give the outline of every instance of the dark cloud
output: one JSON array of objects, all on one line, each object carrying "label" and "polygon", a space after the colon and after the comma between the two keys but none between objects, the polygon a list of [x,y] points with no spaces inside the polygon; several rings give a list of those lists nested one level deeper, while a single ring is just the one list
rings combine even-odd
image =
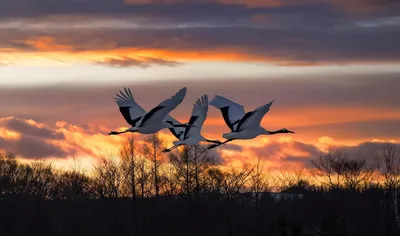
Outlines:
[{"label": "dark cloud", "polygon": [[5,139],[0,136],[0,140],[4,149],[20,157],[31,159],[36,159],[36,158],[40,159],[44,158],[53,157],[63,158],[68,157],[69,153],[63,150],[59,147],[53,144],[46,142],[46,140],[35,137],[30,136],[26,136],[22,134],[19,140],[9,139]]},{"label": "dark cloud", "polygon": [[394,146],[397,151],[397,155],[400,155],[400,144],[396,143],[376,142],[365,142],[355,146],[349,146],[339,147],[336,149],[340,149],[351,158],[354,159],[364,159],[366,160],[368,165],[371,166],[375,166],[380,162],[384,161],[382,157],[380,155],[381,151],[389,144]]},{"label": "dark cloud", "polygon": [[[260,56],[282,65],[335,64],[358,62],[398,62],[400,58],[400,23],[389,24],[391,18],[397,17],[399,13],[393,13],[393,1],[388,1],[379,5],[374,0],[366,1],[365,6],[378,6],[381,10],[371,16],[349,16],[337,11],[342,7],[348,7],[344,0],[336,4],[328,4],[324,1],[313,1],[309,4],[288,4],[285,0],[281,6],[257,8],[250,8],[243,5],[216,4],[212,2],[207,4],[192,2],[184,4],[157,4],[127,5],[120,1],[103,0],[99,2],[92,0],[82,2],[66,1],[54,3],[47,0],[36,0],[34,4],[30,1],[24,4],[1,0],[0,16],[6,18],[0,24],[3,29],[0,38],[0,48],[11,48],[26,51],[40,51],[44,49],[26,42],[41,36],[50,36],[58,44],[71,46],[63,49],[74,51],[109,50],[125,48],[160,49],[203,52],[215,50],[225,50],[234,48],[240,53]],[[254,17],[264,15],[267,20],[261,24],[254,21]],[[376,21],[381,22],[379,27],[367,27]],[[364,6],[361,1],[357,0],[351,5]],[[129,63],[125,60],[128,64],[143,65],[135,60]],[[120,60],[110,60],[120,66]],[[6,17],[14,17],[13,21]]]},{"label": "dark cloud", "polygon": [[21,0],[17,2],[11,1],[1,0],[2,7],[0,11],[0,15],[9,17],[16,16],[34,16],[60,14],[99,14],[110,15],[133,14],[141,13],[159,15],[167,14],[170,15],[187,15],[191,14],[196,15],[200,14],[213,16],[222,12],[227,13],[227,15],[238,14],[248,11],[257,11],[280,10],[284,9],[289,11],[295,9],[320,8],[339,7],[338,10],[354,10],[365,11],[377,14],[381,12],[395,12],[395,8],[400,4],[395,0],[387,0],[383,1],[377,0],[332,0],[328,1],[324,0],[306,0],[300,1],[288,0],[274,1],[262,0],[257,1],[219,0],[161,0],[157,1],[129,0],[125,1],[121,0],[67,0],[56,2],[49,0]]},{"label": "dark cloud", "polygon": [[[168,50],[177,51],[196,51],[201,58],[202,52],[214,51],[217,55],[225,50],[235,48],[238,53],[257,56],[273,63],[284,65],[302,65],[335,64],[369,62],[398,62],[400,58],[400,45],[396,42],[400,41],[400,25],[396,25],[377,27],[352,27],[348,29],[325,28],[321,29],[305,29],[295,26],[287,28],[232,27],[201,27],[175,28],[158,30],[144,29],[100,29],[102,30],[75,29],[58,31],[52,30],[24,31],[17,29],[4,29],[5,35],[0,42],[0,47],[11,48],[27,51],[44,51],[43,46],[39,47],[33,42],[41,40],[40,36],[45,35],[54,39],[53,50],[60,50],[60,45],[67,45],[61,49],[71,51],[110,50],[131,48]],[[52,50],[51,44],[45,50]],[[111,62],[120,62],[115,60]],[[135,60],[134,64],[138,64]]]},{"label": "dark cloud", "polygon": [[175,67],[181,65],[181,63],[174,61],[167,60],[159,58],[146,57],[142,57],[139,59],[128,57],[124,57],[120,58],[108,58],[104,60],[100,61],[98,61],[92,62],[97,65],[102,65],[119,68],[135,67],[146,68],[157,65],[158,66],[162,66]]},{"label": "dark cloud", "polygon": [[298,163],[302,164],[303,167],[308,168],[312,168],[312,165],[311,160],[314,158],[311,156],[307,157],[301,156],[296,156],[288,155],[280,160],[290,165],[292,163]]},{"label": "dark cloud", "polygon": [[211,151],[210,149],[206,155],[208,155],[212,160],[215,164],[219,165],[223,165],[225,162],[225,161],[220,152],[219,152],[215,149],[211,149]]},{"label": "dark cloud", "polygon": [[[256,155],[266,157],[273,161],[278,161],[284,163],[301,163],[304,167],[313,168],[311,161],[320,156],[326,155],[313,144],[308,144],[298,141],[294,141],[292,142],[270,142],[261,147],[252,147],[251,150]],[[340,150],[351,159],[359,160],[364,159],[367,161],[368,166],[376,166],[379,160],[379,154],[385,146],[392,143],[382,142],[365,142],[352,146],[330,146],[331,151]],[[287,150],[293,150],[297,152],[303,152],[305,155],[293,155],[287,152]],[[400,144],[393,144],[398,152],[400,149]]]},{"label": "dark cloud", "polygon": [[92,15],[104,15],[108,16],[123,15],[142,14],[159,16],[178,17],[193,15],[195,17],[202,16],[202,19],[207,14],[211,17],[221,15],[221,12],[225,13],[227,16],[240,15],[257,12],[265,12],[267,9],[248,8],[243,5],[239,5],[219,4],[215,1],[186,1],[175,4],[163,4],[165,1],[153,4],[126,4],[121,0],[98,0],[100,1],[91,0],[81,1],[67,0],[57,3],[47,0],[23,0],[18,2],[13,2],[1,0],[2,7],[0,10],[0,16],[7,17],[35,17],[47,15],[61,14]]},{"label": "dark cloud", "polygon": [[321,152],[318,148],[313,145],[307,144],[300,142],[296,141],[292,143],[291,142],[292,148],[293,148],[300,151],[308,153],[312,156],[316,156],[321,154]]},{"label": "dark cloud", "polygon": [[39,127],[26,122],[26,121],[19,119],[7,119],[9,120],[0,121],[1,126],[10,130],[16,131],[25,135],[34,136],[40,138],[46,139],[61,140],[65,138],[63,134],[61,133],[56,132],[48,127]]},{"label": "dark cloud", "polygon": [[[70,142],[65,138],[64,134],[51,127],[44,124],[36,125],[33,120],[28,120],[11,117],[0,118],[0,131],[4,131],[0,135],[0,149],[2,149],[12,153],[20,157],[28,159],[43,159],[51,157],[52,158],[68,158],[75,152],[84,153],[95,156],[93,152],[82,146],[78,143]],[[63,143],[65,147],[61,147],[59,143]],[[9,134],[10,132],[14,133],[14,136]]]},{"label": "dark cloud", "polygon": [[[296,160],[296,162],[301,162],[305,163],[310,161],[310,158],[320,155],[322,152],[315,146],[311,144],[307,144],[299,141],[287,142],[280,142],[272,141],[260,147],[251,147],[250,150],[258,156],[268,157],[272,158],[276,160],[288,161],[292,161]],[[288,149],[299,151],[305,153],[305,156],[294,156],[285,154],[285,150],[290,150]]]}]

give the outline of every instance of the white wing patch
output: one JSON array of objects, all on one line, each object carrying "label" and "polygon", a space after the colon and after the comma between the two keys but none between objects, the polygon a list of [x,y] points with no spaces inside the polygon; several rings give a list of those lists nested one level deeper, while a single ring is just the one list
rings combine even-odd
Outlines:
[{"label": "white wing patch", "polygon": [[150,123],[153,122],[162,122],[168,114],[178,106],[183,100],[186,94],[187,90],[185,86],[184,88],[180,89],[175,95],[170,98],[165,100],[146,114],[141,123],[141,126],[148,122]]},{"label": "white wing patch", "polygon": [[133,97],[132,93],[130,89],[124,88],[124,92],[120,90],[120,94],[117,93],[115,98],[114,99],[118,106],[120,111],[127,123],[133,126],[137,125],[139,121],[143,118],[146,113],[146,112],[142,107],[138,105]]},{"label": "white wing patch", "polygon": [[216,95],[209,104],[211,105],[219,109],[220,109],[221,112],[225,122],[227,125],[232,131],[237,129],[236,128],[237,126],[239,121],[243,118],[245,114],[244,107],[241,105],[236,103],[231,100],[221,96]]},{"label": "white wing patch", "polygon": [[189,137],[193,137],[200,136],[202,127],[207,116],[208,108],[208,97],[207,95],[203,95],[202,97],[197,100],[193,107],[191,116],[188,123],[192,126],[190,126],[186,128],[183,139],[187,139]]},{"label": "white wing patch", "polygon": [[270,108],[274,101],[272,101],[269,103],[264,105],[257,108],[252,111],[247,113],[239,123],[237,128],[239,132],[239,130],[254,129],[259,127],[262,120],[265,115],[270,109]]}]

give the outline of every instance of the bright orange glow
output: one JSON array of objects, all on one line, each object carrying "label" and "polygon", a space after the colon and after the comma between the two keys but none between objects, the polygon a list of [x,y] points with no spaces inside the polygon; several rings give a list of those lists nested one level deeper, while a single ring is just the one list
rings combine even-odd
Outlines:
[{"label": "bright orange glow", "polygon": [[60,44],[55,42],[55,39],[47,36],[42,36],[34,39],[30,39],[22,42],[25,44],[31,46],[36,49],[42,51],[64,51],[71,50],[73,46]]},{"label": "bright orange glow", "polygon": [[121,48],[117,49],[115,43],[111,42],[101,42],[103,50],[94,50],[80,51],[76,49],[82,45],[68,45],[59,43],[53,38],[46,36],[41,37],[24,40],[23,43],[37,50],[36,52],[30,52],[14,49],[0,50],[0,56],[6,60],[17,63],[24,61],[29,64],[39,65],[47,65],[49,60],[60,60],[64,63],[74,63],[97,62],[112,58],[119,59],[126,57],[134,58],[141,61],[141,57],[161,58],[165,60],[178,61],[213,61],[217,60],[228,61],[274,61],[275,59],[263,56],[246,54],[244,48],[222,48],[218,50],[209,50],[200,51],[196,50],[176,51],[159,49],[127,48]]},{"label": "bright orange glow", "polygon": [[[135,47],[123,48],[117,48],[117,43],[109,41],[97,40],[86,45],[70,45],[59,42],[54,38],[47,36],[36,37],[21,42],[37,51],[30,52],[22,49],[4,48],[0,48],[0,58],[7,63],[12,64],[34,66],[67,66],[73,64],[84,64],[102,62],[112,59],[117,59],[122,60],[125,58],[130,58],[139,61],[144,61],[144,57],[153,58],[177,62],[206,61],[222,61],[245,62],[261,62],[285,66],[310,66],[336,64],[335,65],[348,63],[350,61],[324,61],[320,62],[314,61],[303,61],[284,57],[271,56],[261,55],[248,51],[246,47],[224,47],[216,49],[207,49],[201,50],[195,48],[183,50],[161,49]],[[253,20],[264,24],[269,19],[264,15],[256,15]],[[350,62],[354,63],[373,64],[373,61],[367,61],[359,60]],[[380,60],[379,62],[393,62],[389,60],[384,61]],[[98,48],[104,48],[99,51]],[[179,42],[185,44],[187,42]]]},{"label": "bright orange glow", "polygon": [[2,137],[6,139],[11,139],[16,140],[20,139],[20,134],[17,132],[11,131],[0,127],[0,137]]}]

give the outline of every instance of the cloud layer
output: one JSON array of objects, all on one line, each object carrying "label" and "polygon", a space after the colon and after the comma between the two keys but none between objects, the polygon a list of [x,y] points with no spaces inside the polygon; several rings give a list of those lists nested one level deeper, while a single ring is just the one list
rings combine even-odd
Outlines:
[{"label": "cloud layer", "polygon": [[[90,0],[76,4],[72,1],[63,1],[56,4],[46,0],[29,1],[24,3],[1,0],[0,19],[0,28],[3,32],[0,38],[0,53],[9,58],[19,53],[40,52],[47,58],[50,52],[59,52],[50,56],[59,60],[72,56],[76,60],[115,66],[138,65],[145,68],[153,63],[164,65],[176,65],[176,61],[205,60],[223,60],[262,61],[282,65],[311,65],[365,63],[399,63],[400,16],[394,9],[400,5],[395,1],[378,2],[374,0],[338,1],[323,0],[289,1],[282,0],[264,1],[251,0],[165,1],[132,0],[127,2],[104,0],[98,1]],[[147,57],[150,59],[137,61],[137,57]]]},{"label": "cloud layer", "polygon": [[[49,81],[47,86],[0,88],[0,137],[3,147],[25,158],[52,158],[65,159],[77,152],[96,157],[106,148],[114,151],[120,140],[105,135],[109,130],[126,125],[112,99],[113,95],[124,86],[129,86],[145,109],[149,110],[162,100],[169,97],[185,84],[190,91],[184,101],[172,114],[181,121],[186,121],[195,99],[207,92],[209,96],[218,94],[239,102],[249,111],[273,99],[277,101],[262,123],[265,128],[273,130],[284,127],[296,131],[296,136],[283,136],[232,143],[221,151],[226,162],[245,159],[244,155],[270,155],[273,167],[285,162],[305,165],[311,157],[317,155],[328,144],[346,144],[357,150],[369,149],[371,139],[400,140],[400,115],[397,104],[400,99],[398,73],[389,73],[385,64],[395,66],[400,62],[400,28],[399,2],[392,0],[336,0],[189,0],[105,0],[67,1],[33,0],[10,1],[0,0],[0,66],[6,78],[16,78],[22,81],[32,80],[37,74],[35,70],[7,69],[19,65],[72,68],[79,66],[95,70],[106,66],[115,80],[110,85],[57,84],[57,78],[63,76],[70,79],[77,74],[86,82],[88,75],[81,70],[71,69]],[[223,63],[235,61],[262,67],[267,63],[284,66],[294,75],[300,66],[325,69],[324,65],[339,65],[338,70],[354,64],[379,66],[379,72],[343,73],[339,76],[332,71],[323,71],[315,75],[275,78],[267,76],[249,80],[246,76],[211,80],[215,73],[222,74],[221,69],[209,65],[210,72],[190,71],[194,76],[211,79],[195,80],[191,78],[175,79],[158,71],[161,67],[179,70],[192,63],[207,64],[206,61]],[[144,81],[121,84],[118,80],[116,70],[123,73],[136,68],[145,69],[160,77],[157,83]],[[220,134],[227,131],[219,112],[211,108],[203,130],[204,135],[211,138],[220,138]],[[252,75],[250,70],[240,75]],[[242,72],[239,67],[231,70]]]},{"label": "cloud layer", "polygon": [[173,67],[180,65],[181,63],[174,61],[170,61],[158,58],[144,57],[139,58],[139,59],[128,57],[124,56],[126,57],[118,58],[107,58],[104,60],[96,62],[94,62],[94,64],[99,65],[103,65],[120,68],[129,67],[134,67],[147,68],[152,66],[153,65],[157,65]]},{"label": "cloud layer", "polygon": [[[149,83],[140,82],[127,84],[93,85],[77,84],[36,87],[10,87],[0,90],[0,117],[4,117],[0,124],[3,146],[26,158],[45,157],[67,158],[77,151],[95,157],[107,150],[116,150],[122,139],[107,136],[108,131],[127,126],[112,98],[123,87],[130,87],[137,101],[145,110],[149,110],[165,99],[169,97],[185,84],[188,88],[188,93],[183,102],[171,114],[180,121],[187,122],[194,101],[206,91],[209,96],[222,95],[244,105],[246,112],[272,100],[276,101],[261,123],[268,130],[280,129],[284,127],[295,131],[295,135],[279,135],[268,137],[261,137],[256,140],[236,141],[224,147],[221,153],[226,163],[242,162],[246,157],[256,155],[271,156],[271,166],[277,167],[282,163],[291,163],[295,165],[306,165],[313,156],[317,155],[330,145],[337,146],[345,145],[355,147],[362,143],[367,143],[373,140],[400,140],[400,114],[397,108],[400,97],[397,91],[398,81],[397,76],[385,75],[377,79],[373,76],[362,77],[352,76],[326,79],[316,78],[281,78],[277,79],[237,80],[169,81]],[[221,134],[228,130],[224,123],[220,113],[217,109],[210,107],[202,132],[206,138],[221,139]],[[170,142],[174,139],[168,132],[164,132],[164,137]],[[42,147],[33,152],[28,152],[34,147]],[[230,83],[236,86],[226,86]]]},{"label": "cloud layer", "polygon": [[[95,163],[98,157],[105,155],[115,155],[126,137],[121,136],[113,137],[107,136],[102,132],[104,128],[91,126],[81,127],[61,121],[52,126],[42,123],[38,123],[32,120],[26,120],[12,117],[0,118],[0,150],[11,152],[23,159],[34,159],[64,161],[71,160],[75,155],[80,160],[84,157],[88,157],[92,160],[91,163]],[[275,139],[262,137],[249,141],[236,141],[226,146],[224,146],[212,151],[222,165],[240,167],[251,161],[253,157],[261,157],[267,159],[267,165],[269,169],[279,169],[286,166],[312,168],[311,160],[321,155],[329,148],[340,148],[352,158],[366,158],[370,164],[376,164],[377,162],[375,154],[382,149],[384,142],[379,140],[351,145],[346,145],[338,142],[328,137],[321,137],[318,142],[312,144],[294,139],[293,136],[281,136]],[[166,131],[161,132],[161,138],[167,141],[166,145],[170,145],[174,137]],[[136,136],[136,141],[140,148],[143,138]],[[91,165],[83,166],[90,169]],[[400,148],[399,144],[396,145]]]}]

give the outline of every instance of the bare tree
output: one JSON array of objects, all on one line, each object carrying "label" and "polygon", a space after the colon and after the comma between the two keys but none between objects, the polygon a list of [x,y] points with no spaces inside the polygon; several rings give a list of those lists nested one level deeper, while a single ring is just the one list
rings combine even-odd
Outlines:
[{"label": "bare tree", "polygon": [[141,156],[140,156],[136,158],[136,180],[139,186],[139,189],[141,198],[145,198],[147,196],[147,192],[149,180],[151,176],[150,169],[151,171],[152,166],[149,165],[149,160]]},{"label": "bare tree", "polygon": [[400,194],[400,156],[394,144],[385,144],[377,155],[379,162],[378,168],[382,174],[384,179],[384,183],[388,194],[390,199],[389,203],[392,210],[394,214],[398,227],[400,228],[400,200],[399,202]]},{"label": "bare tree", "polygon": [[89,188],[90,180],[88,176],[86,175],[85,170],[81,167],[81,163],[76,159],[77,151],[72,154],[73,162],[71,166],[69,171],[59,174],[59,180],[62,187],[61,191],[63,196],[61,197],[68,199],[76,199],[82,197],[86,197],[90,195]]},{"label": "bare tree", "polygon": [[132,197],[132,199],[136,199],[136,181],[135,176],[136,172],[135,165],[136,167],[135,161],[136,157],[135,142],[134,137],[135,136],[131,135],[121,148],[120,152],[122,169],[124,174],[124,186],[126,190]]},{"label": "bare tree", "polygon": [[13,193],[13,189],[15,186],[16,177],[18,166],[18,164],[16,158],[13,154],[7,153],[9,154],[4,154],[0,153],[0,196],[2,195],[9,194]]},{"label": "bare tree", "polygon": [[367,164],[365,159],[351,160],[353,159],[346,159],[342,162],[342,166],[341,168],[342,170],[343,180],[345,188],[349,189],[353,191],[358,191],[362,189],[366,184],[370,182],[373,173],[372,169],[368,168]]},{"label": "bare tree", "polygon": [[191,194],[193,187],[193,174],[193,170],[192,161],[193,157],[191,153],[191,147],[189,146],[184,146],[182,149],[170,154],[169,159],[170,157],[170,162],[174,165],[176,172],[176,176],[177,180],[181,183],[181,188],[185,193],[187,197]]},{"label": "bare tree", "polygon": [[198,195],[204,188],[204,174],[208,167],[214,163],[214,159],[209,153],[207,147],[197,144],[198,145],[184,146],[182,149],[170,154],[170,162],[175,166],[178,181],[181,182],[182,188],[187,196],[191,195],[194,191]]},{"label": "bare tree", "polygon": [[168,164],[163,165],[163,173],[162,177],[163,181],[161,182],[165,183],[162,185],[163,187],[162,191],[164,195],[170,196],[177,195],[179,192],[179,184],[176,177],[177,177],[177,175],[176,168],[170,163],[166,163]]},{"label": "bare tree", "polygon": [[385,144],[380,151],[376,154],[378,159],[378,168],[382,174],[384,178],[384,183],[386,188],[391,189],[395,189],[400,187],[400,156],[397,152],[396,146],[393,144]]},{"label": "bare tree", "polygon": [[331,189],[337,189],[341,187],[343,183],[342,175],[343,171],[342,169],[343,163],[347,158],[347,154],[346,156],[340,149],[338,150],[329,150],[329,152],[323,155],[319,156],[314,160],[311,161],[314,166],[318,171],[317,177],[323,177],[321,183],[327,186]]},{"label": "bare tree", "polygon": [[159,169],[161,162],[161,155],[164,153],[162,152],[165,148],[163,140],[157,135],[159,134],[152,134],[147,137],[144,144],[144,152],[147,158],[151,160],[153,166],[152,170],[153,180],[155,192],[155,196],[159,196],[160,192],[160,182],[159,178],[160,176]]},{"label": "bare tree", "polygon": [[121,166],[119,162],[115,158],[111,157],[101,157],[98,165],[94,167],[93,174],[93,190],[102,198],[117,198],[121,196],[122,192],[123,175],[121,170]]},{"label": "bare tree", "polygon": [[204,174],[204,173],[211,165],[215,164],[214,158],[210,154],[206,146],[205,146],[199,144],[195,144],[197,145],[193,145],[191,149],[193,157],[192,161],[194,170],[195,190],[196,194],[200,194],[199,193],[204,187],[201,186],[201,179]]},{"label": "bare tree", "polygon": [[90,186],[90,179],[83,171],[69,170],[70,171],[62,172],[58,173],[57,177],[58,181],[58,192],[54,193],[54,198],[59,199],[77,199],[83,197],[91,197]]},{"label": "bare tree", "polygon": [[268,187],[267,173],[265,169],[265,164],[266,162],[264,158],[260,157],[254,157],[252,161],[252,171],[250,175],[249,182],[250,191],[254,194],[255,203],[256,205],[256,209],[258,209],[258,204],[261,193],[267,191]]},{"label": "bare tree", "polygon": [[362,158],[354,159],[350,159],[348,155],[339,149],[334,151],[330,151],[324,155],[319,157],[315,160],[312,161],[313,165],[317,168],[322,176],[326,180],[322,182],[332,189],[337,189],[343,187],[355,191],[361,190],[371,179],[373,173],[372,169],[367,166],[366,160]]},{"label": "bare tree", "polygon": [[294,186],[298,186],[302,181],[305,181],[305,171],[303,167],[295,167],[288,165],[284,165],[284,166],[275,176],[275,185],[278,186],[281,191],[289,188]]},{"label": "bare tree", "polygon": [[225,195],[227,199],[232,199],[236,197],[244,188],[252,171],[247,164],[242,169],[238,169],[231,167],[228,170],[224,171],[224,177],[223,186],[222,188]]},{"label": "bare tree", "polygon": [[224,182],[224,174],[221,170],[221,169],[215,166],[212,166],[205,171],[204,178],[204,187],[205,191],[211,193],[218,194],[222,191],[222,187]]}]

